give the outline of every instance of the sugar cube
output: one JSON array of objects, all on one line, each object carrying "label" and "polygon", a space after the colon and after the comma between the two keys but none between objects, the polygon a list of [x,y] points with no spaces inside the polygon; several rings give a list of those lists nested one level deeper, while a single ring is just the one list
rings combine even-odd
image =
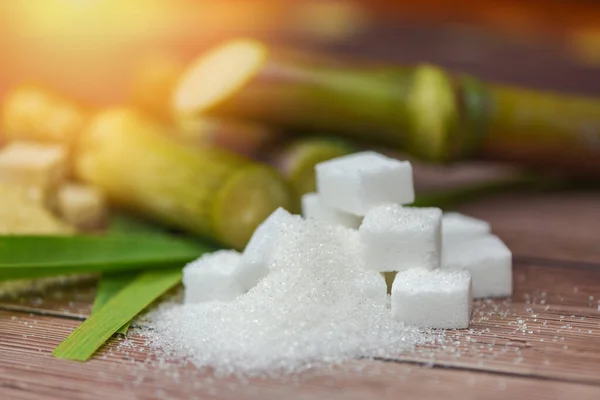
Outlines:
[{"label": "sugar cube", "polygon": [[485,235],[490,233],[490,224],[485,221],[477,219],[455,212],[446,212],[442,218],[442,242],[445,244],[455,243],[456,241]]},{"label": "sugar cube", "polygon": [[359,229],[360,239],[364,249],[365,264],[367,268],[381,272],[390,271],[399,271],[411,268],[435,269],[439,267],[441,254],[441,210],[437,208],[422,208],[404,207],[394,204],[384,204],[371,209],[365,217]]},{"label": "sugar cube", "polygon": [[104,194],[98,189],[92,186],[72,183],[68,183],[60,187],[57,194],[57,206],[58,212],[62,219],[74,226],[81,228],[90,228],[99,227],[106,214],[106,202]]},{"label": "sugar cube", "polygon": [[474,298],[511,296],[512,292],[512,253],[498,237],[493,235],[484,236],[460,241],[450,246],[445,246],[443,250],[442,263],[442,268],[446,270],[468,270],[472,277]]},{"label": "sugar cube", "polygon": [[65,149],[58,145],[42,144],[22,141],[9,143],[0,152],[0,180],[9,183],[30,187],[40,188],[45,190],[55,187],[65,178],[67,166],[67,155]]},{"label": "sugar cube", "polygon": [[428,270],[417,268],[399,272],[396,277],[392,286],[391,301],[391,310],[393,318],[408,325],[423,328],[463,329],[469,326],[472,307],[471,278],[467,271]]},{"label": "sugar cube", "polygon": [[367,298],[376,304],[385,305],[387,304],[387,285],[383,275],[374,271],[365,271],[363,278],[358,280],[357,285],[357,290]]},{"label": "sugar cube", "polygon": [[260,225],[256,229],[246,246],[242,256],[242,259],[235,272],[236,279],[240,282],[242,286],[246,291],[252,288],[265,276],[269,273],[270,266],[276,249],[282,236],[288,231],[294,229],[302,218],[291,214],[283,208],[278,208]]},{"label": "sugar cube", "polygon": [[306,218],[314,219],[329,223],[343,226],[354,229],[358,228],[361,222],[361,217],[336,209],[325,204],[321,201],[317,193],[309,193],[302,196],[302,215]]},{"label": "sugar cube", "polygon": [[234,278],[233,273],[241,259],[241,254],[232,250],[220,250],[215,252],[205,254],[198,259],[186,265],[183,270],[184,300],[185,304],[212,301],[228,301],[232,300],[243,293],[243,289],[239,282]]},{"label": "sugar cube", "polygon": [[327,161],[317,164],[315,168],[318,192],[322,201],[329,206],[355,215],[364,216],[370,208],[385,203],[408,204],[414,202],[414,193],[412,167],[410,163],[400,161],[372,152],[361,152]]}]

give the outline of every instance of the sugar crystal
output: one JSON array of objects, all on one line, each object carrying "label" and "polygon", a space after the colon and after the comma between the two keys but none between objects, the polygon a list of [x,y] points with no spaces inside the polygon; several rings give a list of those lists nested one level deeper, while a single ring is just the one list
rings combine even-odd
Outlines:
[{"label": "sugar crystal", "polygon": [[153,345],[174,356],[187,359],[199,367],[212,367],[219,374],[254,375],[278,375],[292,373],[315,367],[339,363],[357,357],[377,357],[413,350],[416,345],[433,343],[443,338],[443,333],[426,331],[406,326],[392,319],[383,281],[376,272],[364,270],[356,244],[358,239],[349,235],[350,229],[308,220],[302,222],[301,228],[282,232],[281,246],[270,273],[248,292],[227,303],[207,303],[176,305],[159,308],[149,315],[151,329],[144,332]]}]

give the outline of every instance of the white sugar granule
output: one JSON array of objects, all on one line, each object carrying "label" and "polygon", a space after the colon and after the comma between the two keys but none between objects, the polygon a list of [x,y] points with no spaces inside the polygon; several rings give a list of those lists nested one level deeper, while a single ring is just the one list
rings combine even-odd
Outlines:
[{"label": "white sugar granule", "polygon": [[418,345],[438,342],[443,339],[444,331],[426,331],[405,326],[391,318],[388,301],[382,302],[386,298],[369,295],[369,290],[360,290],[364,283],[373,282],[374,271],[366,271],[362,265],[356,232],[346,228],[326,225],[316,221],[306,221],[300,231],[288,231],[279,247],[269,275],[247,293],[228,303],[211,302],[196,304],[162,306],[148,315],[149,325],[143,332],[153,346],[172,356],[187,360],[199,367],[212,367],[217,374],[245,376],[279,376],[342,362],[354,358],[388,357],[412,350]]}]

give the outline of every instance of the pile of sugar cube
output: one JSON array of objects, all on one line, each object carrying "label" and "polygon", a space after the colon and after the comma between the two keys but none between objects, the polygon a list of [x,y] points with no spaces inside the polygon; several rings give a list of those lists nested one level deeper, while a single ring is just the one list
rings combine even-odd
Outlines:
[{"label": "pile of sugar cube", "polygon": [[[413,173],[411,163],[390,158],[374,152],[361,152],[320,163],[316,167],[317,193],[303,195],[302,212],[304,219],[281,209],[276,210],[258,227],[242,253],[231,250],[223,250],[205,255],[184,267],[185,304],[212,301],[229,301],[249,291],[272,270],[282,248],[290,252],[290,244],[283,242],[297,236],[286,234],[302,228],[301,224],[315,219],[323,226],[337,225],[336,232],[355,249],[360,264],[365,270],[383,273],[396,273],[391,289],[391,318],[413,327],[457,329],[467,328],[471,320],[472,298],[503,297],[512,295],[512,254],[500,239],[490,233],[490,224],[458,213],[444,213],[438,208],[423,208],[406,206],[414,201]],[[358,289],[367,292],[371,297],[388,301],[387,288],[382,274],[373,274],[379,278]]]}]

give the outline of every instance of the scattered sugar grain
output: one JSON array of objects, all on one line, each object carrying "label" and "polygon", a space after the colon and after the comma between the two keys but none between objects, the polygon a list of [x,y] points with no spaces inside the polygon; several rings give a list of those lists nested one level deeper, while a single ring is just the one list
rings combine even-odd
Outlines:
[{"label": "scattered sugar grain", "polygon": [[356,244],[357,238],[348,241],[350,229],[328,225],[307,219],[302,225],[302,229],[286,231],[271,272],[247,293],[227,303],[178,304],[160,307],[147,316],[151,325],[142,331],[151,345],[162,350],[167,355],[188,360],[199,367],[212,367],[218,375],[257,376],[280,376],[337,364],[356,358],[384,357],[414,350],[417,345],[441,343],[444,337],[444,331],[423,330],[409,327],[392,319],[387,296],[369,296],[369,290],[356,290],[368,285],[375,275],[363,268]]}]

